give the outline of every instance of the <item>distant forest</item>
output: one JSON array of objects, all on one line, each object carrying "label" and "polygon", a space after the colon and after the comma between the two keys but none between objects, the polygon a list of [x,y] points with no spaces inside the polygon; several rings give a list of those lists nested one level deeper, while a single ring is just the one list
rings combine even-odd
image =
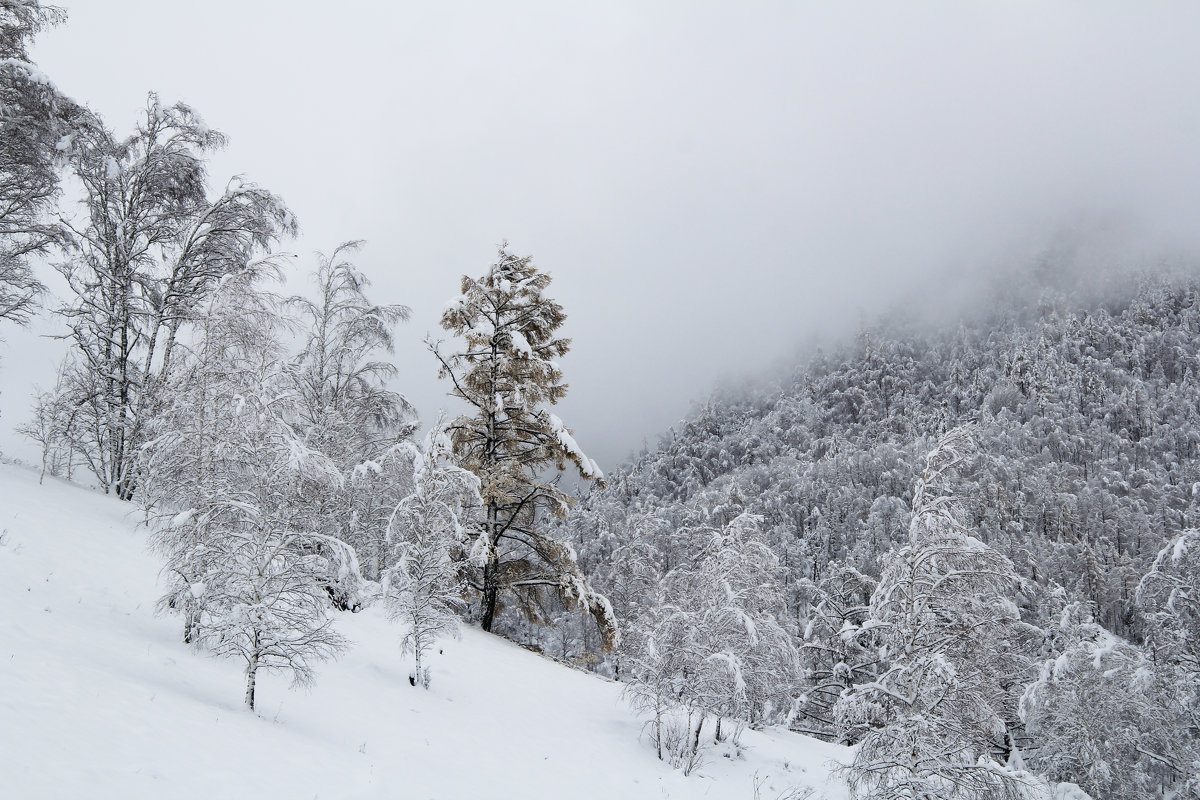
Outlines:
[{"label": "distant forest", "polygon": [[[593,489],[562,527],[591,580],[613,603],[628,645],[602,661],[588,655],[595,636],[583,616],[542,638],[550,653],[626,679],[647,660],[636,644],[638,629],[662,636],[663,605],[677,607],[670,576],[703,560],[707,538],[749,522],[776,560],[763,579],[773,583],[780,603],[774,617],[799,646],[801,699],[791,719],[793,728],[854,743],[872,723],[849,723],[837,701],[854,687],[878,681],[890,662],[870,636],[880,582],[891,556],[912,544],[914,487],[941,435],[964,430],[971,443],[943,486],[964,532],[1009,560],[1015,577],[1003,599],[1015,604],[1020,636],[996,633],[980,642],[1001,685],[1000,715],[1006,724],[991,732],[993,753],[1004,759],[1023,748],[1031,768],[1057,779],[1078,781],[1099,797],[1155,796],[1150,787],[1172,786],[1187,769],[1186,736],[1178,736],[1178,761],[1143,755],[1163,718],[1126,700],[1074,722],[1051,719],[1074,711],[1058,704],[1043,719],[1033,707],[1039,678],[1052,682],[1073,652],[1087,650],[1099,676],[1113,677],[1100,654],[1128,649],[1130,675],[1147,666],[1194,675],[1196,644],[1184,634],[1198,580],[1187,548],[1200,517],[1200,285],[1194,278],[1151,273],[1107,282],[1103,300],[1084,300],[1067,291],[1022,288],[973,318],[935,330],[899,315],[861,331],[852,344],[815,356],[778,381],[717,393],[649,449],[610,475],[608,490]],[[1164,703],[1185,709],[1177,732],[1196,729],[1193,682]],[[1059,732],[1076,743],[1072,758],[1054,751],[1052,726],[1091,725],[1090,731]],[[1162,596],[1155,576],[1175,569],[1177,590]],[[1079,740],[1089,736],[1099,749],[1086,755]],[[942,611],[941,624],[969,624]]]}]

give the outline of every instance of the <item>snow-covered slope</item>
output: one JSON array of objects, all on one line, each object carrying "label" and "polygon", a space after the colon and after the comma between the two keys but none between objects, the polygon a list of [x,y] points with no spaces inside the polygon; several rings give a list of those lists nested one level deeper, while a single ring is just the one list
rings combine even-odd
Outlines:
[{"label": "snow-covered slope", "polygon": [[132,506],[50,478],[39,487],[36,473],[10,464],[0,469],[0,796],[16,798],[406,798],[756,798],[802,797],[804,787],[817,787],[813,796],[838,800],[845,792],[829,768],[846,750],[783,731],[745,732],[740,755],[710,750],[707,765],[687,778],[657,760],[616,684],[569,669],[471,628],[434,657],[432,690],[410,687],[397,631],[376,609],[338,618],[339,629],[354,642],[350,653],[322,668],[316,686],[308,693],[291,691],[280,677],[259,678],[257,715],[242,708],[242,674],[237,664],[213,659],[180,643],[178,620],[154,616],[158,564],[145,548],[145,533]]}]

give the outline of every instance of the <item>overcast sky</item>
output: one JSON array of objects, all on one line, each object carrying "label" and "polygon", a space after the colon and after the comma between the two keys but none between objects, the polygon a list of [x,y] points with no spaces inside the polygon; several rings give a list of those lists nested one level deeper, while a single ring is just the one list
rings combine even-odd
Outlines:
[{"label": "overcast sky", "polygon": [[[373,300],[412,305],[414,319],[399,331],[400,388],[429,421],[447,401],[422,342],[465,273],[482,274],[502,238],[554,276],[549,293],[565,306],[574,349],[562,363],[572,390],[559,412],[588,452],[607,469],[686,414],[718,381],[759,372],[813,336],[836,337],[936,275],[965,279],[1030,257],[1060,230],[1106,230],[1102,250],[1133,261],[1162,252],[1195,252],[1200,230],[1200,5],[1135,2],[872,3],[700,2],[506,3],[217,0],[63,0],[71,19],[39,40],[34,58],[64,92],[91,105],[120,133],[131,130],[148,90],[191,104],[232,142],[213,162],[214,190],[238,172],[284,196],[301,221],[298,265],[350,238],[369,241],[358,262],[374,281]],[[0,353],[0,446],[22,455],[9,429],[26,419],[31,381],[49,382],[54,346],[8,327]],[[299,267],[290,287],[304,287]]]}]

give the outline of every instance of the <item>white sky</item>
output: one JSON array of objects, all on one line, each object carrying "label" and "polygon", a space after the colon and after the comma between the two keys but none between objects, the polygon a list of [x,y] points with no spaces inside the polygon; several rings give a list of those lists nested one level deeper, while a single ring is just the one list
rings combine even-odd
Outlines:
[{"label": "white sky", "polygon": [[[465,272],[481,274],[503,237],[555,277],[550,294],[564,304],[575,347],[562,364],[572,388],[559,413],[606,470],[674,422],[719,381],[760,371],[814,335],[838,336],[934,275],[965,279],[1027,257],[1060,231],[1104,229],[1110,257],[1135,259],[1164,252],[1195,252],[1200,225],[1200,7],[1193,3],[1020,2],[974,3],[732,2],[478,3],[64,0],[71,20],[40,39],[34,57],[63,91],[92,105],[119,133],[131,130],[149,89],[193,105],[232,142],[213,162],[214,189],[239,172],[283,195],[301,220],[302,238],[290,246],[311,267],[310,253],[356,237],[369,241],[358,262],[375,281],[374,300],[412,305],[415,319],[399,331],[400,388],[430,421],[446,400],[422,341]],[[33,333],[0,330],[0,445],[12,455],[31,455],[9,430],[26,419],[31,382],[49,383],[55,345],[34,339]]]}]

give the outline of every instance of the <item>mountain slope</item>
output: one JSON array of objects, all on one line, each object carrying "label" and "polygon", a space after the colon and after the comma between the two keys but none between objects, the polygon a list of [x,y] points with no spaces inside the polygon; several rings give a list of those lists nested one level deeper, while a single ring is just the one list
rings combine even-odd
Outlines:
[{"label": "mountain slope", "polygon": [[311,693],[293,692],[279,676],[259,678],[259,714],[243,709],[240,666],[211,658],[180,643],[178,621],[153,614],[159,565],[147,551],[137,511],[124,503],[49,478],[39,487],[34,471],[0,464],[0,772],[7,797],[283,798],[664,797],[752,798],[784,796],[790,791],[816,785],[831,800],[845,796],[839,782],[829,774],[832,759],[846,758],[847,750],[784,731],[745,732],[740,753],[726,759],[715,748],[701,773],[686,778],[657,760],[616,684],[572,670],[471,628],[434,658],[432,690],[413,689],[407,681],[409,664],[398,652],[399,631],[377,609],[339,616],[337,625],[354,646],[340,661],[325,665]]},{"label": "mountain slope", "polygon": [[[1118,635],[1139,638],[1132,598],[1138,582],[1163,545],[1182,530],[1200,525],[1200,373],[1200,285],[1194,277],[1150,274],[1116,286],[1103,304],[1047,293],[1035,308],[997,301],[990,314],[964,320],[958,327],[927,330],[899,319],[864,332],[854,344],[814,358],[774,383],[716,394],[665,438],[659,447],[610,472],[608,492],[593,491],[562,525],[597,587],[615,596],[612,553],[647,519],[666,520],[666,531],[709,522],[722,508],[759,514],[795,590],[789,601],[800,631],[808,620],[801,580],[824,578],[835,560],[877,576],[882,557],[903,539],[914,480],[936,436],[953,425],[970,425],[978,453],[954,488],[978,537],[1012,559],[1031,586],[1091,604],[1099,622]],[[1056,614],[1055,603],[1029,598],[1026,620],[1048,626]]]}]

